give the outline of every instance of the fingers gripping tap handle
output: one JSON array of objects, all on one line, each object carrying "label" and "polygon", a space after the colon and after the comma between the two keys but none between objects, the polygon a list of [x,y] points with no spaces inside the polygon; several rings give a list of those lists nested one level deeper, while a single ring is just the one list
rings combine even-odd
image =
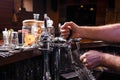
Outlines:
[{"label": "fingers gripping tap handle", "polygon": [[68,35],[67,40],[69,40],[71,38],[72,34],[72,30],[70,28],[69,30],[70,34]]},{"label": "fingers gripping tap handle", "polygon": [[[69,33],[70,33],[66,39],[67,40],[69,40],[71,38],[72,34],[72,30],[70,29],[69,28]],[[61,25],[61,23],[58,24],[59,31],[60,31]],[[60,35],[61,37],[61,34]]]}]

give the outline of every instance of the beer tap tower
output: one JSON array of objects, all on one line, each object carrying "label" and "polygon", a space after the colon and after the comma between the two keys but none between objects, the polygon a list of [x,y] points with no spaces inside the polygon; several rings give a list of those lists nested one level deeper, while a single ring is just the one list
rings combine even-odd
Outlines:
[{"label": "beer tap tower", "polygon": [[49,60],[50,46],[50,41],[49,34],[47,28],[47,22],[48,18],[47,14],[44,14],[44,30],[41,35],[40,41],[40,45],[39,49],[43,54],[44,58],[44,62],[43,65],[44,63],[43,67],[44,65],[43,76],[43,80],[51,80],[51,76],[49,66]]},{"label": "beer tap tower", "polygon": [[[82,80],[96,80],[92,74],[90,70],[86,69],[88,68],[84,66],[84,63],[83,65],[81,61],[80,63],[78,56],[79,58],[79,51],[80,53],[79,49],[80,51],[79,47],[79,43],[80,39],[72,39],[66,40],[61,37],[53,37],[55,38],[51,37],[50,31],[49,33],[48,30],[49,32],[47,22],[49,18],[46,13],[44,16],[44,30],[41,35],[40,39],[40,43],[39,46],[40,44],[39,50],[43,53],[44,57],[44,65],[43,76],[43,80],[50,80],[54,79],[55,80],[59,80],[60,78],[60,69],[59,71],[60,67],[59,68],[60,64],[60,58],[61,48],[65,48],[68,52],[69,56],[71,60],[71,64],[72,64],[74,70],[78,76],[79,79]],[[52,51],[55,50],[54,67],[54,77],[53,79],[50,73],[49,60],[49,55],[51,51]],[[71,43],[74,42],[76,43],[77,49],[76,51],[72,51],[71,48]]]}]

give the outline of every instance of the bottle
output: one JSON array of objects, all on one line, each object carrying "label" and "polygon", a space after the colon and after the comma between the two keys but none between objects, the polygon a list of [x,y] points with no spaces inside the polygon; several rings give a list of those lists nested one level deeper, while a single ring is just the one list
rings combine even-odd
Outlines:
[{"label": "bottle", "polygon": [[49,19],[47,22],[47,26],[49,35],[54,37],[55,35],[54,31],[55,33],[55,30],[53,24],[53,20]]}]

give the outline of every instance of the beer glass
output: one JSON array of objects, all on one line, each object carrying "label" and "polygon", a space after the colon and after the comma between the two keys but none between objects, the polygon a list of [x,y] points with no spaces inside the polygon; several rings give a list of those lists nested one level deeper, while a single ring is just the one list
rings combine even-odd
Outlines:
[{"label": "beer glass", "polygon": [[19,45],[18,32],[14,31],[11,33],[10,40],[10,45],[12,49],[18,48],[19,46]]}]

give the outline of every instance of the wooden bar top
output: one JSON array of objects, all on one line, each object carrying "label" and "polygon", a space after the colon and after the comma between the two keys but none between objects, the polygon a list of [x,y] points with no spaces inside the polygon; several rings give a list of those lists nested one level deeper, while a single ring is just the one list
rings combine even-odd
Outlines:
[{"label": "wooden bar top", "polygon": [[[0,57],[0,66],[6,65],[12,63],[16,62],[27,59],[37,56],[41,55],[41,53],[38,49],[34,48],[29,48],[31,49],[20,50],[16,50],[8,52],[12,55],[5,57]],[[5,53],[4,51],[3,53]]]},{"label": "wooden bar top", "polygon": [[[10,54],[12,55],[5,57],[1,57],[0,55],[0,66],[2,66],[16,62],[27,59],[32,58],[36,56],[40,56],[42,53],[36,48],[29,48],[31,49],[18,50],[10,51]],[[114,44],[110,44],[102,41],[98,41],[86,40],[81,40],[80,43],[80,48],[91,48],[100,47],[112,45]],[[6,52],[1,52],[4,53]],[[74,47],[73,45],[72,47]]]}]

